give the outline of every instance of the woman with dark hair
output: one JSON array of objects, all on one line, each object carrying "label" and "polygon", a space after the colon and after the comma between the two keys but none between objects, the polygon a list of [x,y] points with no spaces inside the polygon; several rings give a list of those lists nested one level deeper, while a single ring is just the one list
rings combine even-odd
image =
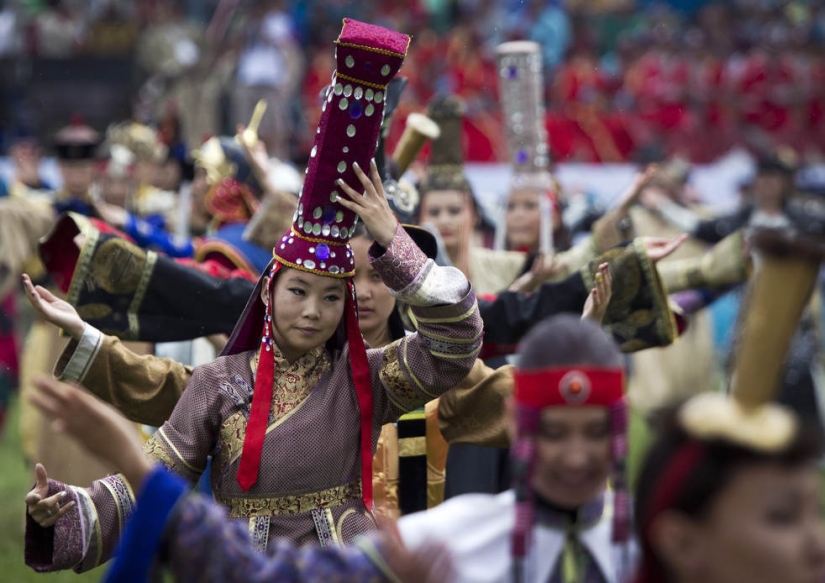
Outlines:
[{"label": "woman with dark hair", "polygon": [[[668,411],[641,472],[636,493],[635,515],[639,521],[639,536],[645,557],[636,583],[755,583],[759,582],[820,583],[825,579],[825,533],[821,521],[818,462],[823,447],[815,432],[799,428],[786,443],[769,448],[758,448],[721,437],[708,440],[699,439],[686,428],[696,411],[697,403],[689,401]],[[774,415],[792,419],[792,413],[775,405]]]},{"label": "woman with dark hair", "polygon": [[760,260],[742,317],[731,394],[701,393],[670,412],[642,470],[637,496],[636,518],[643,557],[637,583],[752,583],[756,582],[811,583],[825,581],[825,533],[821,520],[818,461],[822,452],[821,437],[797,414],[774,401],[783,377],[783,368],[795,329],[814,288],[823,254],[821,247],[814,251],[804,237],[795,236],[783,249],[795,253],[781,257],[777,241],[763,232],[751,242],[760,252]]},{"label": "woman with dark hair", "polygon": [[[627,413],[623,394],[624,378],[621,353],[613,341],[596,323],[569,315],[558,315],[536,326],[525,338],[520,347],[508,420],[512,443],[513,489],[498,495],[471,494],[455,497],[433,510],[404,517],[398,523],[404,543],[412,550],[429,541],[441,541],[451,551],[456,582],[621,582],[631,567],[632,549],[629,543],[629,502],[624,476]],[[609,477],[612,489],[606,492]]]},{"label": "woman with dark hair", "polygon": [[[451,388],[467,376],[481,346],[482,329],[474,294],[468,280],[454,268],[436,266],[399,226],[386,201],[373,157],[382,116],[385,85],[403,64],[410,37],[383,28],[346,19],[336,49],[338,66],[325,100],[319,130],[307,170],[307,176],[291,228],[276,242],[270,261],[255,288],[223,352],[215,362],[196,368],[171,416],[146,444],[147,454],[187,480],[194,481],[203,473],[207,457],[213,459],[210,480],[215,497],[228,508],[232,517],[244,520],[257,548],[263,552],[279,535],[300,544],[314,542],[323,546],[342,544],[373,528],[372,456],[382,426]],[[135,505],[132,488],[121,476],[110,476],[86,490],[47,480],[44,468],[39,467],[37,487],[27,496],[27,563],[37,570],[88,569],[107,559]],[[360,217],[375,240],[369,250],[370,261],[386,286],[411,307],[419,323],[418,332],[379,349],[367,350],[357,322],[354,256],[348,242]],[[371,177],[361,170],[371,164]]]}]

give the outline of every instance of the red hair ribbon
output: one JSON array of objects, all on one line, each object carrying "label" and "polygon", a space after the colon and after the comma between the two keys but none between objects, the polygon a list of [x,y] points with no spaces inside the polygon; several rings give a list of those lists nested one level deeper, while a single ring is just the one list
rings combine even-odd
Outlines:
[{"label": "red hair ribbon", "polygon": [[665,570],[653,551],[650,539],[650,529],[655,518],[662,512],[672,507],[675,502],[680,488],[689,478],[704,456],[705,448],[701,442],[695,441],[688,441],[671,459],[662,472],[655,488],[650,497],[652,501],[645,515],[641,533],[643,552],[643,560],[638,572],[635,583],[659,583],[666,580]]}]

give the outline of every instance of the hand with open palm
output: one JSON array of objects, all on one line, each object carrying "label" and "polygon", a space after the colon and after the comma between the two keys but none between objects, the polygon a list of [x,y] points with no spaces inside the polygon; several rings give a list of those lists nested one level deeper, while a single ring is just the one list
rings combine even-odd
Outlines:
[{"label": "hand with open palm", "polygon": [[28,300],[39,314],[47,321],[63,330],[69,335],[76,340],[80,339],[85,328],[85,323],[71,304],[55,296],[48,290],[41,286],[34,286],[30,278],[26,273],[22,277]]}]

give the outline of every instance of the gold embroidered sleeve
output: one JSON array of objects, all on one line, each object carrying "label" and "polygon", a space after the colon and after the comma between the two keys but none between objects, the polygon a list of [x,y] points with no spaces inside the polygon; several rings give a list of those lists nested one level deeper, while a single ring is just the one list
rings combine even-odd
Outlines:
[{"label": "gold embroidered sleeve", "polygon": [[675,318],[669,304],[668,299],[655,265],[647,255],[644,240],[639,237],[626,247],[612,249],[580,270],[586,286],[590,290],[595,284],[595,274],[600,263],[609,262],[613,280],[611,300],[603,322],[606,329],[611,332],[624,352],[632,352],[652,347],[670,345],[678,335]]}]

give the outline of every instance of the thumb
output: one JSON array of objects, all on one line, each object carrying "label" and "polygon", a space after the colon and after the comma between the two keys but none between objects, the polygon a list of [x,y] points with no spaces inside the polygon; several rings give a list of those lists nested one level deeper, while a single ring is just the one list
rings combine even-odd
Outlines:
[{"label": "thumb", "polygon": [[36,488],[38,491],[43,490],[45,495],[48,491],[48,476],[45,468],[41,463],[37,463],[35,467],[36,481]]}]

